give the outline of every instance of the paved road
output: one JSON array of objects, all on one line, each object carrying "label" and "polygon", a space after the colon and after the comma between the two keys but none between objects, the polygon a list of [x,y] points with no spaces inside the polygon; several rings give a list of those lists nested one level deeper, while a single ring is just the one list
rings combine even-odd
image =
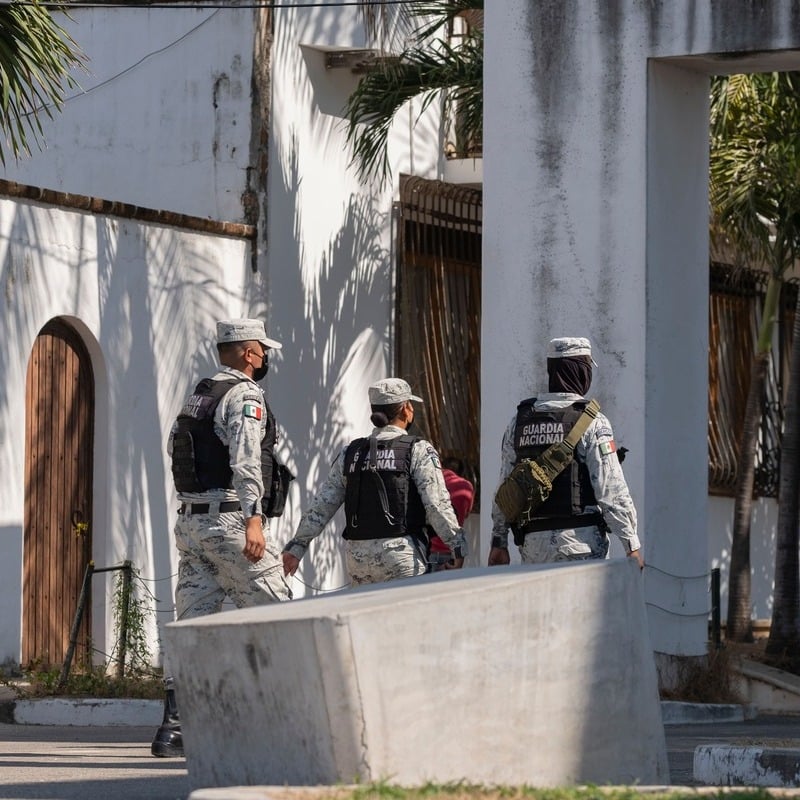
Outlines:
[{"label": "paved road", "polygon": [[0,724],[0,800],[186,800],[190,791],[184,759],[158,759],[151,757],[149,749],[154,729],[135,727],[91,727]]},{"label": "paved road", "polygon": [[[0,800],[159,800],[186,800],[191,792],[184,759],[155,759],[150,755],[149,745],[153,732],[152,727],[91,727],[0,724]],[[746,722],[684,725],[670,725],[665,728],[672,785],[693,785],[692,772],[694,748],[700,744],[722,743],[779,746],[800,748],[800,717],[796,716],[760,717]]]},{"label": "paved road", "polygon": [[725,744],[739,746],[750,746],[783,747],[800,749],[800,716],[760,716],[755,719],[739,722],[681,725],[669,725],[665,727],[671,779],[673,785],[695,785],[693,778],[693,759],[695,746],[707,744]]}]

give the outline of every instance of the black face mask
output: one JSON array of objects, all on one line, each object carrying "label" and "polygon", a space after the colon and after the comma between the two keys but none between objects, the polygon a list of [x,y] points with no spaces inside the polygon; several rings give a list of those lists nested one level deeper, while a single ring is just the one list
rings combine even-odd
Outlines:
[{"label": "black face mask", "polygon": [[561,392],[574,393],[584,396],[589,390],[592,379],[592,365],[591,358],[587,356],[576,356],[551,359],[547,359],[547,366],[549,379],[548,388],[549,392]]},{"label": "black face mask", "polygon": [[269,368],[268,356],[266,352],[265,352],[261,366],[257,368],[253,368],[253,373],[252,378],[255,382],[259,382],[267,375]]}]

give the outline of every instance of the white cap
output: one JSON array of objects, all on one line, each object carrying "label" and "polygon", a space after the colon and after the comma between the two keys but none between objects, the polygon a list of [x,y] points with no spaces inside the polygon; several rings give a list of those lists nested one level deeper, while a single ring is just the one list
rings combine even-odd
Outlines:
[{"label": "white cap", "polygon": [[591,346],[589,339],[582,337],[561,337],[551,339],[548,347],[547,358],[560,358],[578,356],[589,356],[596,367],[597,365],[592,357]]},{"label": "white cap", "polygon": [[397,378],[388,378],[377,382],[369,387],[369,401],[371,405],[390,405],[411,400],[422,402],[422,398],[413,395],[409,384],[404,380]]},{"label": "white cap", "polygon": [[217,322],[217,344],[232,342],[258,341],[267,349],[281,349],[283,344],[267,337],[264,324],[260,319],[242,319],[224,320]]}]

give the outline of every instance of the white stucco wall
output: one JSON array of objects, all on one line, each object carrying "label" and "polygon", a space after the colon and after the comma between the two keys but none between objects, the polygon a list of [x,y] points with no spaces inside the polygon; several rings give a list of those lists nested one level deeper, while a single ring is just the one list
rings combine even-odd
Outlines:
[{"label": "white stucco wall", "polygon": [[[692,656],[705,651],[708,602],[707,584],[689,578],[709,571],[706,425],[707,289],[706,75],[720,72],[799,67],[800,55],[786,51],[800,46],[797,6],[788,1],[775,3],[689,1],[650,5],[631,0],[578,2],[509,0],[486,8],[484,188],[484,265],[484,299],[482,334],[482,386],[503,386],[503,392],[482,391],[482,475],[497,475],[499,437],[517,399],[540,387],[545,379],[544,345],[553,335],[589,335],[598,362],[593,389],[610,417],[618,439],[632,449],[625,467],[637,507],[649,567],[645,575],[655,651]],[[485,537],[492,481],[485,480],[483,497]],[[736,52],[719,60],[704,54]]]},{"label": "white stucco wall", "polygon": [[[5,612],[0,619],[0,660],[18,660],[20,644],[25,443],[25,375],[30,352],[39,330],[53,317],[64,317],[78,329],[92,357],[96,386],[93,530],[93,557],[98,568],[117,565],[129,558],[158,599],[158,617],[171,619],[172,580],[177,562],[170,531],[176,505],[165,449],[168,431],[186,393],[215,364],[214,323],[218,316],[239,317],[246,309],[242,301],[259,288],[249,266],[249,245],[245,241],[186,232],[34,204],[0,200],[0,281],[5,289],[0,320],[2,390],[0,394],[0,468],[4,477],[0,489],[0,581]],[[108,654],[113,637],[110,596],[113,586],[113,572],[106,581],[99,575],[93,581],[94,645]]]},{"label": "white stucco wall", "polygon": [[[483,554],[488,546],[488,515],[502,431],[519,398],[542,388],[545,343],[552,335],[589,335],[599,364],[594,389],[630,454],[626,464],[650,567],[645,576],[655,650],[696,655],[706,640],[707,587],[692,577],[711,568],[716,550],[706,530],[722,530],[706,495],[706,392],[705,75],[720,70],[799,66],[800,15],[791,2],[684,0],[652,7],[633,0],[544,1],[507,0],[486,9],[482,426]],[[156,579],[173,567],[171,491],[163,449],[165,432],[189,385],[212,366],[211,333],[215,318],[242,313],[265,315],[271,333],[285,344],[266,385],[284,435],[280,446],[298,477],[286,516],[274,527],[279,542],[286,541],[340,446],[369,428],[366,386],[392,370],[393,249],[392,204],[400,171],[439,178],[436,110],[412,128],[418,109],[404,109],[392,130],[390,156],[395,178],[386,188],[360,184],[350,168],[341,108],[356,79],[348,70],[325,70],[319,47],[369,45],[356,8],[303,9],[275,8],[269,169],[255,275],[243,242],[2,200],[0,204],[0,252],[8,310],[0,321],[7,340],[0,411],[2,467],[18,476],[3,487],[0,546],[9,613],[0,624],[0,660],[18,650],[22,497],[20,419],[26,359],[37,330],[56,313],[76,320],[96,361],[99,429],[108,428],[108,441],[98,440],[95,522],[98,561],[125,556],[148,565]],[[53,122],[44,121],[47,149],[5,169],[5,179],[220,220],[241,221],[250,157],[252,9],[93,9],[75,9],[71,30],[90,57],[90,73]],[[315,543],[294,586],[297,595],[345,582],[336,528]],[[11,279],[28,259],[35,267],[29,284]],[[702,55],[737,51],[736,60]]]},{"label": "white stucco wall", "polygon": [[[171,532],[174,516],[174,493],[165,452],[166,433],[187,390],[216,363],[212,337],[216,318],[265,313],[264,273],[252,273],[248,241],[179,231],[168,227],[3,199],[0,205],[0,268],[6,293],[1,324],[5,341],[0,402],[0,456],[5,476],[0,540],[5,614],[0,625],[0,660],[20,658],[24,440],[23,435],[25,371],[34,337],[53,316],[65,316],[81,333],[93,357],[97,387],[93,554],[97,567],[131,559],[158,598],[158,622],[170,620],[176,559]],[[62,113],[43,121],[45,148],[4,168],[3,178],[35,186],[222,221],[243,222],[241,197],[246,188],[250,155],[252,53],[254,32],[253,9],[196,9],[177,7],[161,9],[72,9],[73,21],[64,23],[88,57],[88,74],[77,75],[82,89],[69,91]],[[94,578],[93,637],[97,647],[109,646],[113,573],[106,579]]]},{"label": "white stucco wall", "polygon": [[[757,499],[754,504],[752,521],[750,554],[752,575],[751,599],[753,619],[769,623],[772,613],[772,596],[774,585],[776,530],[778,506],[774,499]],[[728,591],[733,508],[733,499],[713,496],[709,498],[708,523],[709,568],[720,568],[721,616],[723,624],[727,616]]]},{"label": "white stucco wall", "polygon": [[253,9],[200,9],[177,6],[158,9],[138,9],[92,7],[71,9],[72,22],[60,20],[87,56],[86,72],[74,73],[81,87],[67,91],[63,112],[42,120],[45,149],[16,164],[8,160],[2,177],[41,187],[222,220],[241,220],[241,200],[249,161]]},{"label": "white stucco wall", "polygon": [[[75,9],[67,27],[89,57],[89,74],[79,78],[84,91],[71,93],[61,114],[43,122],[46,149],[5,168],[5,180],[221,221],[244,222],[241,196],[248,188],[269,196],[261,207],[255,274],[251,270],[249,246],[242,241],[8,200],[0,202],[0,262],[8,312],[0,321],[6,344],[0,368],[0,463],[15,476],[1,488],[0,552],[6,614],[0,624],[0,660],[19,658],[24,444],[19,421],[24,408],[25,367],[35,335],[50,317],[64,314],[81,332],[93,357],[98,391],[93,555],[98,566],[131,557],[160,600],[158,622],[170,621],[176,557],[171,533],[175,510],[165,446],[167,431],[188,389],[215,364],[212,338],[215,319],[245,315],[263,316],[271,333],[285,344],[264,385],[283,432],[280,448],[298,477],[285,517],[272,525],[281,546],[292,535],[302,508],[317,489],[338,449],[353,435],[369,429],[366,386],[392,371],[393,265],[392,203],[401,171],[439,177],[438,111],[433,107],[417,122],[419,107],[403,109],[389,139],[393,179],[383,188],[359,183],[349,165],[341,109],[357,78],[348,70],[325,70],[321,52],[301,45],[359,47],[367,43],[360,13],[356,8],[314,9],[275,8],[272,57],[269,176],[267,186],[251,185],[259,170],[250,164],[253,9],[92,9]],[[337,527],[315,544],[294,584],[296,595],[339,587],[344,580]],[[101,591],[94,611],[96,643],[111,634]],[[34,265],[28,283],[19,278],[28,262]]]},{"label": "white stucco wall", "polygon": [[[394,264],[392,203],[401,171],[436,179],[439,165],[436,147],[438,118],[435,113],[425,114],[409,137],[409,124],[419,116],[418,106],[402,110],[390,133],[391,180],[384,186],[360,183],[350,164],[343,108],[358,79],[349,69],[325,69],[323,48],[369,46],[357,8],[338,8],[325,11],[284,8],[276,11],[272,64],[273,114],[270,148],[267,264],[272,332],[285,344],[269,383],[269,399],[286,435],[281,445],[292,469],[300,478],[294,483],[291,506],[274,528],[281,544],[292,537],[302,512],[321,485],[335,456],[348,441],[371,430],[367,389],[372,382],[393,373]],[[347,583],[340,536],[343,522],[340,511],[334,522],[310,548],[292,585],[296,596],[339,588]]]}]

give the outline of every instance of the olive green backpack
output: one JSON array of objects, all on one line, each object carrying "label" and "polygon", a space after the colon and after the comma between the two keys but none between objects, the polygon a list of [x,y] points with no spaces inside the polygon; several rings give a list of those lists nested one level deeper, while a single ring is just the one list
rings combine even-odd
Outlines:
[{"label": "olive green backpack", "polygon": [[599,414],[600,406],[596,400],[591,400],[570,431],[562,441],[551,445],[536,459],[522,459],[513,469],[496,491],[495,501],[509,525],[523,526],[533,518],[535,510],[545,502],[551,493],[553,480],[573,461],[575,447],[591,422]]}]

